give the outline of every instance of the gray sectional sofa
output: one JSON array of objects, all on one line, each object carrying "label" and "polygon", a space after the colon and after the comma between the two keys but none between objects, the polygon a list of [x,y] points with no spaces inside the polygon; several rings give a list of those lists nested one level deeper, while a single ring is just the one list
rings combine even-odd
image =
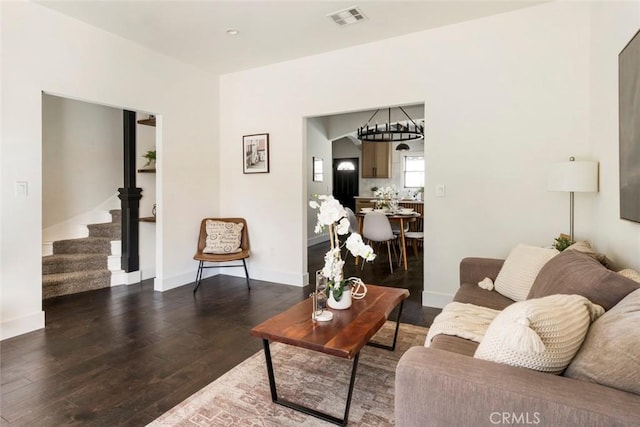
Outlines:
[{"label": "gray sectional sofa", "polygon": [[[403,355],[396,369],[395,411],[396,425],[400,427],[419,426],[480,426],[513,425],[568,426],[640,426],[640,384],[635,384],[640,370],[640,346],[633,355],[633,345],[640,344],[640,295],[639,284],[605,268],[590,256],[573,251],[565,251],[544,266],[538,275],[528,298],[541,297],[540,293],[579,294],[615,313],[612,308],[622,299],[626,304],[614,320],[625,328],[610,340],[605,336],[603,344],[590,335],[594,327],[607,313],[591,325],[579,354],[590,338],[601,360],[596,361],[604,367],[602,374],[590,379],[578,379],[536,371],[474,358],[478,343],[449,335],[436,335],[429,347],[413,347]],[[478,258],[465,258],[460,265],[460,287],[453,300],[501,310],[515,302],[494,291],[480,288],[477,283],[487,277],[495,280],[505,260]],[[638,387],[632,392],[601,384],[608,381],[607,370],[625,365],[631,370],[636,369],[626,381]],[[625,333],[636,344],[619,346],[620,339],[626,340]],[[619,316],[627,316],[628,320],[620,322]],[[619,355],[615,351],[621,347],[625,347]]]}]

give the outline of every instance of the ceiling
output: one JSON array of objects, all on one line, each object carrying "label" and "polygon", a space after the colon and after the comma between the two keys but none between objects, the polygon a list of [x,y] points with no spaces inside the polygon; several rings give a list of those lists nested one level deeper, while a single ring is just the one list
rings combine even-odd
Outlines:
[{"label": "ceiling", "polygon": [[[145,46],[151,49],[216,74],[223,74],[321,53],[432,28],[448,25],[523,8],[542,3],[549,0],[522,1],[518,0],[369,1],[311,1],[303,0],[281,1],[213,1],[165,0],[143,1],[89,0],[77,1],[39,0],[39,4]],[[339,27],[326,14],[358,5],[367,19],[356,24]],[[225,32],[229,29],[238,29],[240,34],[231,37]]]}]

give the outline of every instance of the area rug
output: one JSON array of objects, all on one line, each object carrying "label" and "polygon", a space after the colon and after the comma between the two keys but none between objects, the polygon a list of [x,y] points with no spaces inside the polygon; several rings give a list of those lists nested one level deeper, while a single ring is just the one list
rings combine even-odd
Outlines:
[{"label": "area rug", "polygon": [[[273,403],[271,398],[263,350],[259,351],[207,386],[171,409],[149,425],[154,426],[265,426],[270,427],[293,426],[326,426],[332,424]],[[304,405],[340,418],[343,418],[352,362],[350,361],[279,343],[271,343],[271,351],[279,397]],[[349,426],[394,426],[394,391],[395,369],[400,356],[412,346],[423,346],[428,328],[401,323],[395,352],[368,346],[361,350],[349,418]],[[395,323],[388,321],[372,340],[385,344],[392,342]]]}]

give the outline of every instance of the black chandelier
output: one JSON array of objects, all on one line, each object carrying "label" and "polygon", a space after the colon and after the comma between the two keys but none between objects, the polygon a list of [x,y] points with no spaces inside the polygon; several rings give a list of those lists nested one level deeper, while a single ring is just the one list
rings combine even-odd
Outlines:
[{"label": "black chandelier", "polygon": [[391,108],[388,108],[388,122],[382,126],[377,124],[369,126],[369,123],[376,115],[380,110],[379,108],[371,117],[366,124],[359,128],[357,132],[357,138],[362,141],[383,142],[393,142],[415,140],[424,138],[424,125],[418,125],[405,111],[402,107],[398,107],[408,119],[408,123],[404,124],[399,122],[391,123]]}]

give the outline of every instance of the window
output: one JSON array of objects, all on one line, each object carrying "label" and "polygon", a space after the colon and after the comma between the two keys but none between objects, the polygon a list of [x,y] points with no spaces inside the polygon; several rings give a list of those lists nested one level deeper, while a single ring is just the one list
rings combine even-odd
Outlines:
[{"label": "window", "polygon": [[353,162],[349,161],[343,161],[339,163],[337,169],[339,171],[344,171],[348,170],[349,171],[353,171],[355,170],[355,166]]},{"label": "window", "polygon": [[424,172],[425,164],[423,155],[408,155],[404,157],[403,163],[404,177],[404,188],[415,188],[424,187]]}]

